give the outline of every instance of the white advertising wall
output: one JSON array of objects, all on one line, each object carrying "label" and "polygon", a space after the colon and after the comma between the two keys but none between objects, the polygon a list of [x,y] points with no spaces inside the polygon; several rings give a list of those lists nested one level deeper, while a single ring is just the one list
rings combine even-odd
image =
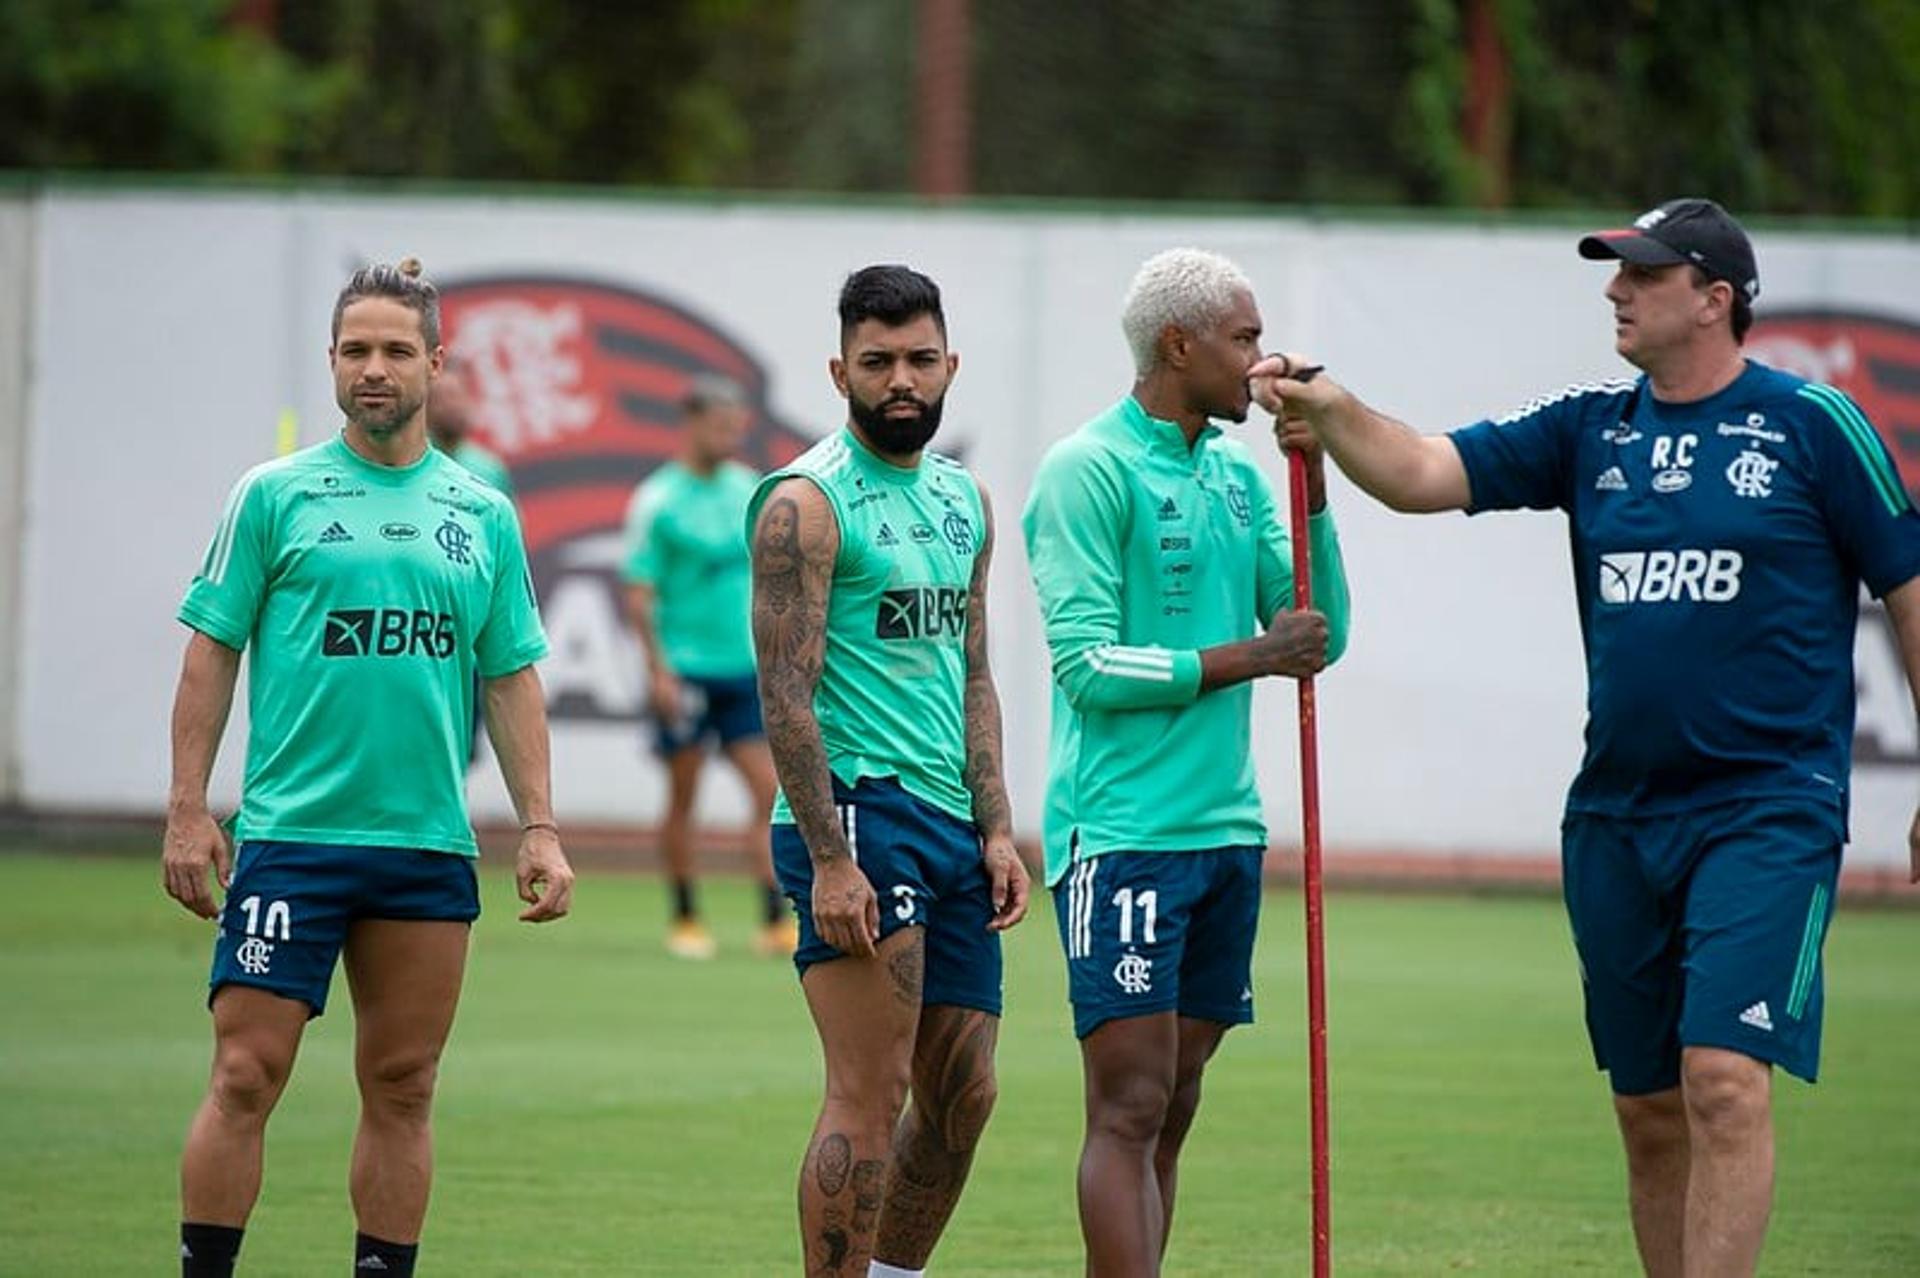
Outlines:
[{"label": "white advertising wall", "polygon": [[[53,192],[38,199],[32,293],[16,748],[20,799],[31,808],[154,812],[165,799],[167,710],[184,636],[172,615],[233,479],[276,449],[276,423],[291,409],[302,445],[338,428],[325,355],[332,297],[355,264],[416,254],[446,291],[449,344],[469,359],[481,391],[482,432],[513,466],[554,654],[543,669],[554,713],[556,798],[563,820],[651,823],[663,794],[637,725],[645,679],[610,586],[615,526],[630,485],[672,447],[670,406],[690,371],[712,367],[742,378],[755,395],[757,457],[779,460],[844,418],[825,369],[838,337],[832,302],[846,272],[871,261],[907,261],[942,281],[960,369],[939,443],[964,454],[994,496],[1000,530],[992,591],[992,648],[1008,722],[1009,777],[1023,833],[1036,834],[1045,764],[1048,670],[1016,523],[1033,467],[1049,444],[1126,392],[1132,374],[1116,318],[1132,270],[1154,250],[1191,242],[1234,256],[1255,282],[1271,346],[1311,350],[1376,405],[1432,431],[1503,411],[1562,384],[1617,374],[1603,267],[1576,258],[1573,230],[1471,225],[503,198]],[[1562,519],[1551,515],[1395,517],[1336,479],[1334,495],[1356,601],[1351,653],[1321,680],[1324,819],[1329,850],[1539,856],[1555,849],[1561,796],[1579,758],[1584,685]],[[1763,232],[1763,316],[1841,313],[1920,332],[1920,245],[1910,239]],[[1883,618],[1864,616],[1859,647],[1862,756],[1856,774],[1854,863],[1902,862],[1920,762],[1915,721]],[[1292,690],[1274,685],[1256,699],[1262,777],[1277,841],[1298,829]],[[1829,375],[1869,363],[1827,328],[1783,326],[1758,353]],[[710,819],[736,818],[741,795],[716,769],[703,802]],[[217,799],[236,797],[243,709],[217,769]],[[472,786],[479,819],[508,811],[498,780],[484,767]],[[1239,429],[1285,477],[1258,421]]]},{"label": "white advertising wall", "polygon": [[7,285],[0,289],[0,804],[18,791],[17,719],[19,661],[21,545],[24,526],[23,496],[27,430],[26,401],[32,275],[34,206],[25,196],[0,197],[0,280]]}]

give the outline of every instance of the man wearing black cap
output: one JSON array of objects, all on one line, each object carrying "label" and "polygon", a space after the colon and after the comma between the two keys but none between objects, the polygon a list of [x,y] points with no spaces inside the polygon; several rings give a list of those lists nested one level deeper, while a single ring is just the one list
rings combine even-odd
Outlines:
[{"label": "man wearing black cap", "polygon": [[[1860,585],[1886,602],[1915,701],[1920,704],[1920,518],[1872,424],[1842,392],[1747,361],[1740,351],[1760,284],[1745,231],[1712,200],[1681,198],[1578,243],[1582,257],[1619,261],[1604,293],[1614,310],[1616,349],[1641,376],[1568,388],[1447,435],[1425,436],[1370,408],[1326,375],[1302,382],[1287,375],[1316,361],[1279,355],[1252,370],[1261,403],[1307,420],[1345,473],[1397,511],[1561,509],[1568,517],[1589,682],[1585,759],[1569,793],[1563,829],[1563,873],[1596,1061],[1609,1075],[1626,1150],[1635,1240],[1649,1276],[1752,1275],[1772,1198],[1771,1066],[1812,1081],[1817,1067],[1822,1006],[1821,956],[1845,835],[1854,702],[1852,651]],[[1920,883],[1920,815],[1909,833],[1912,878]]]}]

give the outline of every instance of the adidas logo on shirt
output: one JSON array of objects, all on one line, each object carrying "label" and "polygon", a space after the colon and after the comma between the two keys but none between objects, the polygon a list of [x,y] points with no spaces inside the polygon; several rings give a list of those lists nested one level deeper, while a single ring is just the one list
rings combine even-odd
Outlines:
[{"label": "adidas logo on shirt", "polygon": [[1596,478],[1595,487],[1596,491],[1625,491],[1628,487],[1628,483],[1622,469],[1616,465],[1606,469]]},{"label": "adidas logo on shirt", "polygon": [[1171,496],[1164,498],[1158,509],[1158,518],[1163,521],[1177,520],[1181,512]]},{"label": "adidas logo on shirt", "polygon": [[1738,1018],[1740,1022],[1763,1031],[1772,1032],[1774,1028],[1766,1001],[1762,1000],[1748,1007]]},{"label": "adidas logo on shirt", "polygon": [[318,539],[320,544],[335,544],[353,541],[353,535],[337,520],[329,525],[320,535]]},{"label": "adidas logo on shirt", "polygon": [[883,547],[890,547],[899,545],[897,536],[888,524],[883,522],[880,527],[875,539],[875,545]]}]

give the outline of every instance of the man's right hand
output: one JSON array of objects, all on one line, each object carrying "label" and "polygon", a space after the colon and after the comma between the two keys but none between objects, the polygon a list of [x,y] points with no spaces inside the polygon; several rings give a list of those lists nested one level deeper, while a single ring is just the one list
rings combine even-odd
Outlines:
[{"label": "man's right hand", "polygon": [[222,892],[228,887],[231,878],[232,850],[228,835],[204,806],[169,814],[163,841],[163,883],[168,894],[190,911],[203,918],[216,919],[220,908],[209,883],[208,869],[212,868]]},{"label": "man's right hand", "polygon": [[1329,634],[1326,617],[1320,611],[1281,611],[1263,634],[1250,641],[1265,675],[1304,678],[1316,674],[1326,666]]},{"label": "man's right hand", "polygon": [[879,938],[878,903],[870,882],[850,856],[837,856],[824,862],[815,861],[811,906],[814,927],[823,941],[851,957],[871,957]]}]

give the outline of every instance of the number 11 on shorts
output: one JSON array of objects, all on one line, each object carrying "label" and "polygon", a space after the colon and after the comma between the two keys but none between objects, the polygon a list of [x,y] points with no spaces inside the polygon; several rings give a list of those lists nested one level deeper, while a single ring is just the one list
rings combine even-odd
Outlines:
[{"label": "number 11 on shorts", "polygon": [[1122,887],[1113,894],[1112,901],[1119,911],[1119,942],[1123,945],[1133,944],[1135,906],[1140,910],[1142,943],[1149,945],[1156,944],[1155,927],[1157,915],[1157,890],[1148,889],[1136,895],[1131,887]]}]

